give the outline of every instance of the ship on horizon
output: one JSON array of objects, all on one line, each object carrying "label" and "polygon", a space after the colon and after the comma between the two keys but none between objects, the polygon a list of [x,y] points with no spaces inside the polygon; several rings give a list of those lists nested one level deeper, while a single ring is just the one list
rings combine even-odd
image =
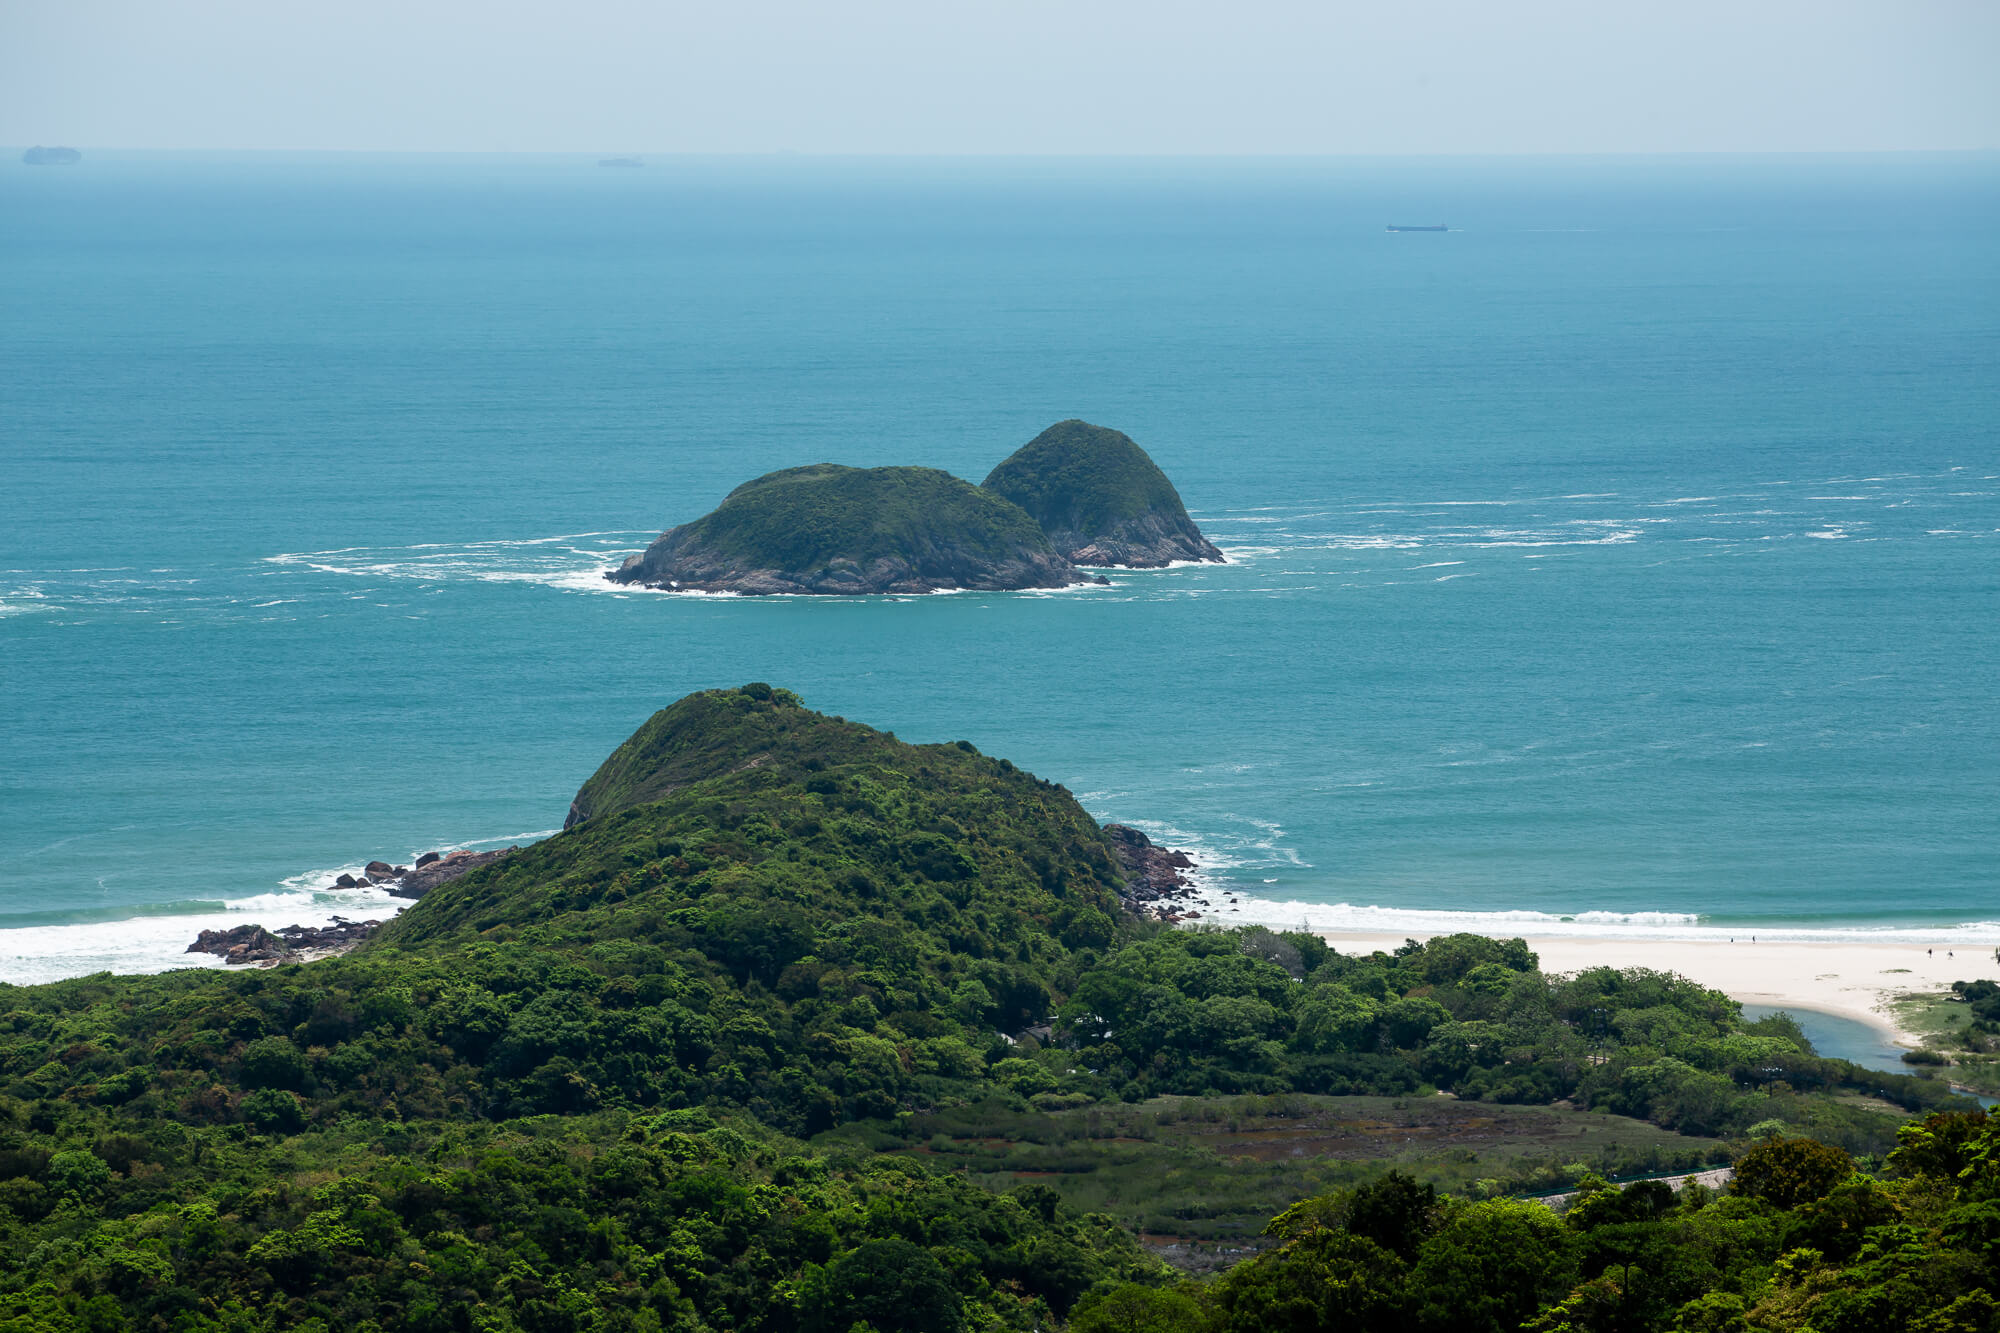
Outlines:
[{"label": "ship on horizon", "polygon": [[1394,233],[1405,232],[1445,232],[1449,230],[1446,224],[1441,223],[1432,225],[1403,225],[1391,224],[1386,227],[1386,231]]}]

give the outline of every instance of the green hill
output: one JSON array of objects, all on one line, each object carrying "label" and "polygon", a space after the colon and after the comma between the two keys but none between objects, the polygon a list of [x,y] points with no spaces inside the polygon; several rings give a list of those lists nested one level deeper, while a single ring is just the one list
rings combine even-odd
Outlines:
[{"label": "green hill", "polygon": [[[0,1246],[0,1329],[610,1331],[825,1333],[1055,1328],[1280,1328],[1270,1300],[1323,1308],[1352,1285],[1322,1252],[1369,1272],[1385,1329],[1444,1330],[1491,1255],[1528,1254],[1497,1332],[1611,1269],[1544,1211],[1518,1236],[1519,1205],[1431,1200],[1393,1227],[1355,1190],[1287,1214],[1270,1255],[1184,1297],[1189,1319],[1090,1322],[1111,1301],[1143,1308],[1168,1276],[1126,1228],[1150,1224],[1216,1236],[1276,1182],[1238,1158],[1288,1164],[1297,1193],[1357,1177],[1315,1143],[1341,1142],[1484,1196],[1580,1180],[1618,1283],[1657,1279],[1644,1320],[1616,1289],[1578,1288],[1577,1320],[1533,1328],[1741,1329],[1742,1321],[1674,1322],[1690,1294],[1723,1289],[1779,1305],[1759,1328],[1990,1330],[1989,1304],[1944,1323],[1777,1319],[1793,1293],[1816,1300],[1864,1241],[1931,1274],[1909,1290],[1974,1299],[2000,1186],[1964,1173],[1984,1117],[1933,1121],[1927,1183],[1892,1196],[1863,1181],[1783,1219],[1755,1198],[1656,1233],[1662,1246],[1706,1245],[1709,1269],[1633,1260],[1629,1224],[1669,1221],[1655,1192],[1601,1198],[1585,1171],[1708,1159],[1716,1143],[1804,1131],[1864,1154],[1885,1151],[1904,1109],[1973,1109],[1942,1083],[1819,1059],[1784,1015],[1748,1025],[1728,998],[1658,972],[1598,970],[1548,977],[1522,942],[1453,935],[1373,955],[1341,955],[1310,934],[1170,930],[1122,912],[1109,841],[1068,792],[962,743],[912,745],[759,684],[690,695],[650,719],[581,787],[566,831],[437,887],[352,953],[308,964],[0,986]],[[1765,1183],[1778,1200],[1802,1198],[1788,1157]],[[1412,1140],[1447,1118],[1459,1127],[1449,1147]],[[1482,1103],[1544,1108],[1536,1117],[1482,1113]],[[1804,1165],[1847,1170],[1831,1147]],[[1714,1217],[1746,1226],[1703,1242]],[[1393,1263],[1352,1238],[1385,1237]]]},{"label": "green hill", "polygon": [[995,468],[982,485],[1020,507],[1037,521],[1058,551],[1079,565],[1157,567],[1180,561],[1221,562],[1225,557],[1199,532],[1170,480],[1134,440],[1120,432],[1074,419],[1054,424]]},{"label": "green hill", "polygon": [[614,581],[690,591],[844,594],[932,592],[941,589],[999,590],[1061,587],[1090,580],[1053,549],[1038,525],[1012,503],[940,470],[914,467],[856,468],[819,463],[767,474],[735,488],[711,514],[671,530],[608,577]]}]

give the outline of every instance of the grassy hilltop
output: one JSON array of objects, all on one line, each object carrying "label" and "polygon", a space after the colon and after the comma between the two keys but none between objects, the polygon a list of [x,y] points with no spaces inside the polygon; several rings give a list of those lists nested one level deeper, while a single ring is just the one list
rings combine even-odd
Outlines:
[{"label": "grassy hilltop", "polygon": [[924,592],[940,588],[1003,589],[1065,586],[1085,579],[1053,549],[1038,525],[1013,504],[940,470],[915,467],[853,468],[829,463],[778,471],[737,486],[712,513],[668,532],[610,577],[618,581],[707,591],[841,593]]},{"label": "grassy hilltop", "polygon": [[[642,1331],[833,1333],[1029,1328],[1494,1330],[1555,1329],[1989,1330],[2000,1144],[1980,1116],[1935,1117],[1890,1165],[1902,1184],[1851,1176],[1850,1151],[1877,1166],[1907,1112],[1965,1109],[1943,1084],[1819,1059],[1784,1018],[1745,1025],[1731,1001],[1671,976],[1605,969],[1548,977],[1522,943],[1456,935],[1373,956],[1342,956],[1307,934],[1172,931],[1123,911],[1118,866],[1099,828],[1066,790],[962,743],[920,745],[806,708],[788,691],[756,685],[691,695],[653,717],[581,787],[566,832],[435,889],[354,953],[311,964],[0,988],[0,1329]],[[1602,1188],[1588,1174],[1694,1164],[1767,1140],[1746,1189],[1726,1200]],[[1217,1281],[1185,1288],[1135,1237],[1166,1225],[1190,1242],[1264,1251]],[[1581,1181],[1587,1206],[1566,1221],[1504,1195]],[[1255,1220],[1310,1192],[1261,1239]],[[1902,1316],[1958,1303],[1957,1323]]]}]

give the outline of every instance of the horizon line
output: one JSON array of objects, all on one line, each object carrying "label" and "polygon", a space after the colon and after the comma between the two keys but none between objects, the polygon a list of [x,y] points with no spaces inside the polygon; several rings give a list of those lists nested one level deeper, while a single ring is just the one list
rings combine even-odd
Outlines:
[{"label": "horizon line", "polygon": [[755,158],[799,158],[821,160],[890,160],[1121,161],[1138,160],[1223,162],[1365,160],[1478,160],[1628,158],[1914,157],[2000,155],[2000,144],[1973,147],[1863,148],[1647,149],[1570,149],[1483,151],[1453,150],[1397,151],[1382,150],[1234,152],[1139,150],[1087,152],[1007,150],[922,151],[861,150],[573,148],[552,149],[359,147],[355,148],[186,146],[150,147],[43,140],[0,145],[0,153],[40,147],[66,147],[103,153],[284,155],[307,156],[564,157]]}]

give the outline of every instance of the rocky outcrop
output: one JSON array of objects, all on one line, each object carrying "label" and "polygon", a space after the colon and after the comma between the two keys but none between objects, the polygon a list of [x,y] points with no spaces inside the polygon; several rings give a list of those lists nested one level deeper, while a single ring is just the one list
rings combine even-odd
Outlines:
[{"label": "rocky outcrop", "polygon": [[1050,427],[995,468],[982,485],[1026,511],[1042,528],[1056,550],[1077,565],[1155,568],[1181,562],[1224,562],[1224,554],[1205,538],[1189,515],[1175,487],[1144,450],[1124,433],[1071,419]]},{"label": "rocky outcrop", "polygon": [[343,951],[371,935],[382,924],[375,920],[352,922],[336,916],[327,927],[292,925],[273,933],[260,925],[246,925],[227,930],[203,930],[185,952],[215,954],[231,965],[274,964],[303,961],[306,955]]},{"label": "rocky outcrop", "polygon": [[482,866],[492,864],[517,851],[519,847],[511,847],[501,850],[488,852],[456,851],[440,856],[431,853],[419,858],[416,867],[385,886],[391,895],[399,898],[418,899],[437,887]]},{"label": "rocky outcrop", "polygon": [[750,596],[797,594],[835,595],[920,594],[949,590],[998,591],[1060,587],[1105,580],[1080,574],[1071,562],[1034,552],[995,561],[984,560],[944,542],[936,544],[921,558],[882,556],[863,562],[837,556],[807,570],[760,567],[709,549],[685,529],[676,529],[608,578],[681,592],[727,592]]},{"label": "rocky outcrop", "polygon": [[1191,879],[1184,872],[1194,869],[1195,863],[1186,852],[1164,848],[1152,842],[1146,834],[1129,826],[1113,823],[1103,827],[1126,881],[1120,895],[1127,908],[1141,916],[1169,921],[1198,919],[1202,913],[1185,909],[1188,903],[1197,896]]},{"label": "rocky outcrop", "polygon": [[[1107,531],[1094,534],[1085,544],[1065,550],[1075,565],[1090,567],[1158,568],[1181,562],[1225,562],[1225,556],[1204,537],[1184,509],[1178,515],[1154,510],[1120,522]],[[1063,547],[1083,534],[1052,534],[1052,540]]]},{"label": "rocky outcrop", "polygon": [[995,495],[935,469],[907,467],[861,469],[823,464],[779,471],[738,486],[713,513],[668,531],[606,578],[670,591],[826,595],[917,594],[945,590],[1002,591],[1100,582],[1057,553],[1031,517]]},{"label": "rocky outcrop", "polygon": [[[302,962],[330,953],[342,952],[371,935],[382,923],[376,920],[356,922],[334,916],[326,927],[288,926],[274,932],[255,924],[220,930],[203,930],[185,952],[214,954],[232,965]],[[380,887],[396,898],[419,899],[440,885],[520,850],[516,847],[486,852],[459,850],[446,853],[428,852],[416,857],[414,868],[380,861],[369,861],[362,876],[342,873],[334,881],[337,888]]]}]

